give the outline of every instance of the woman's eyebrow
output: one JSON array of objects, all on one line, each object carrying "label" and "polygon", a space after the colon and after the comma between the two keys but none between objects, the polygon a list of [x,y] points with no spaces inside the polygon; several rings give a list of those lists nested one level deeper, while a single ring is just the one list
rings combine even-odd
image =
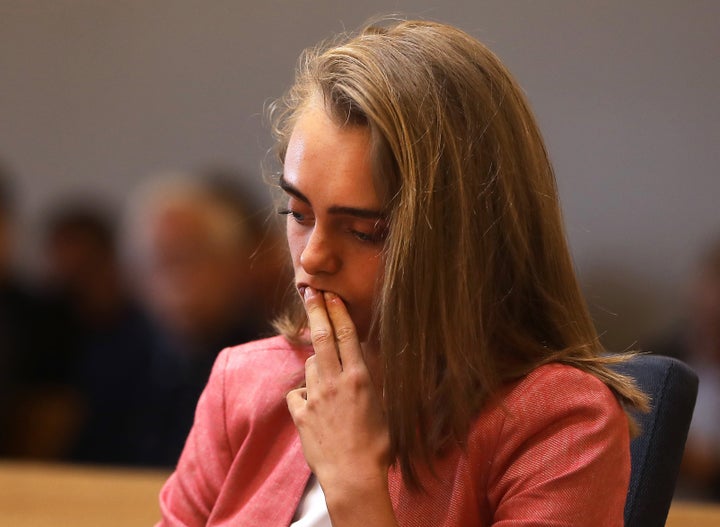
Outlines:
[{"label": "woman's eyebrow", "polygon": [[331,206],[328,210],[329,214],[344,215],[348,215],[364,219],[380,220],[384,218],[384,214],[379,210],[343,206]]},{"label": "woman's eyebrow", "polygon": [[285,180],[282,174],[279,179],[279,185],[282,190],[303,202],[310,205],[310,200],[295,187],[289,183]]},{"label": "woman's eyebrow", "polygon": [[[377,220],[384,219],[385,216],[381,210],[335,205],[328,208],[329,214],[354,216],[363,219],[370,219]],[[282,190],[299,200],[311,206],[310,200],[294,186],[285,180],[281,174],[279,181],[279,185]]]}]

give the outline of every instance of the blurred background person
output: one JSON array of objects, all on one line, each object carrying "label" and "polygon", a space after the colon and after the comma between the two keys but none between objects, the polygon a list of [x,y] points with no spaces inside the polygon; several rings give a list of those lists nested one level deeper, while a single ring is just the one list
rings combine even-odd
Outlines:
[{"label": "blurred background person", "polygon": [[687,498],[720,501],[720,239],[709,246],[702,256],[690,284],[686,319],[655,346],[652,351],[678,358],[690,365],[699,376],[699,391],[687,442],[678,487],[678,495]]},{"label": "blurred background person", "polygon": [[56,334],[61,335],[64,346],[57,345],[52,348],[52,367],[80,398],[76,410],[78,417],[73,441],[64,456],[75,461],[111,464],[142,464],[141,416],[150,387],[149,371],[151,363],[154,332],[148,318],[133,299],[120,266],[116,241],[117,218],[110,206],[99,204],[89,205],[89,200],[74,199],[60,203],[47,216],[44,223],[43,253],[45,265],[44,290],[47,303],[51,311]]},{"label": "blurred background person", "polygon": [[36,284],[29,285],[28,277],[14,267],[15,242],[14,238],[15,200],[10,188],[11,183],[9,171],[0,169],[0,455],[12,457],[54,459],[66,456],[72,443],[79,419],[80,399],[71,381],[75,352],[72,342],[64,338],[65,330],[63,323]]},{"label": "blurred background person", "polygon": [[284,284],[276,234],[259,218],[263,215],[245,192],[223,173],[163,176],[152,179],[139,189],[131,199],[126,214],[125,248],[135,288],[160,331],[155,345],[151,374],[152,396],[148,402],[147,422],[146,448],[147,459],[154,464],[175,465],[193,420],[194,410],[217,354],[225,347],[252,340],[269,334],[276,282]]},{"label": "blurred background person", "polygon": [[19,279],[14,268],[14,206],[11,185],[11,176],[8,169],[0,165],[0,455],[12,455],[14,442],[13,436],[16,428],[14,411],[17,395],[24,377],[23,361],[28,352],[34,314],[32,299]]},{"label": "blurred background person", "polygon": [[[10,384],[15,382],[19,348],[24,338],[23,333],[27,333],[28,327],[21,328],[18,322],[22,322],[21,308],[26,302],[25,295],[17,282],[13,269],[13,207],[11,195],[9,172],[0,165],[0,420],[5,415],[10,391]],[[5,430],[4,425],[0,430]]]}]

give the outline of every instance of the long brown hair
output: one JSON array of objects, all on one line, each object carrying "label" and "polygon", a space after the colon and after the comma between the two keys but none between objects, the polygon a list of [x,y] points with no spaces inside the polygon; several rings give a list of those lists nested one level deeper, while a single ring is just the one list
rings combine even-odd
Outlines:
[{"label": "long brown hair", "polygon": [[[455,27],[424,21],[402,21],[383,27],[371,27],[354,36],[308,50],[301,57],[294,86],[273,108],[278,155],[282,162],[295,119],[307,101],[321,93],[329,114],[342,126],[368,126],[372,133],[376,183],[385,198],[390,223],[384,249],[384,279],[377,296],[376,323],[384,366],[383,386],[393,459],[398,462],[408,483],[417,484],[417,464],[428,465],[447,445],[463,443],[473,417],[501,385],[551,361],[573,365],[602,379],[626,407],[646,407],[646,400],[629,379],[615,373],[606,366],[623,358],[605,356],[578,285],[564,232],[554,175],[540,132],[521,89],[497,57],[481,43]],[[291,340],[299,339],[308,323],[301,305],[295,300],[276,327]]]}]

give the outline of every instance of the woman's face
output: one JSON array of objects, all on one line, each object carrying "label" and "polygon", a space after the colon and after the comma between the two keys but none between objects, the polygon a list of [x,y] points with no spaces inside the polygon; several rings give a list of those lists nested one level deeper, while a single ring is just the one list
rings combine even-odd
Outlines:
[{"label": "woman's face", "polygon": [[333,292],[342,298],[356,327],[361,340],[367,340],[372,316],[374,295],[382,272],[382,252],[386,228],[381,203],[374,186],[370,150],[370,130],[362,126],[337,126],[328,116],[319,102],[306,107],[298,118],[290,138],[286,154],[281,186],[287,195],[287,231],[287,235],[295,276],[295,284],[299,291],[308,286],[320,290]]}]

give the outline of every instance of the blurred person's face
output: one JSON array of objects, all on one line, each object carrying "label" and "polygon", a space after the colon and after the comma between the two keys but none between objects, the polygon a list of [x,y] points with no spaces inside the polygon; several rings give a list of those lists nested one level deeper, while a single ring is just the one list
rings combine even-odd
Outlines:
[{"label": "blurred person's face", "polygon": [[45,241],[46,286],[61,295],[86,322],[99,323],[117,315],[126,298],[122,281],[115,257],[115,251],[111,240],[100,237],[94,228],[78,225],[57,225],[50,228]]},{"label": "blurred person's face", "polygon": [[163,210],[150,228],[150,265],[145,287],[148,303],[157,316],[170,330],[192,338],[209,338],[217,331],[222,331],[229,322],[237,319],[236,309],[245,302],[248,268],[248,256],[239,244],[219,243],[213,238],[211,221],[201,208],[180,205]]},{"label": "blurred person's face", "polygon": [[86,233],[70,229],[62,229],[50,234],[45,246],[48,279],[52,285],[66,291],[76,291],[82,289],[89,277],[93,276],[100,266],[107,265],[107,260],[112,258]]},{"label": "blurred person's face", "polygon": [[281,185],[287,193],[287,236],[298,289],[309,286],[315,289],[334,292],[342,298],[362,340],[367,340],[372,317],[375,291],[382,272],[382,255],[385,226],[381,211],[382,207],[373,182],[370,149],[370,131],[364,127],[348,126],[341,128],[332,122],[322,108],[310,106],[299,117],[288,145]]}]

